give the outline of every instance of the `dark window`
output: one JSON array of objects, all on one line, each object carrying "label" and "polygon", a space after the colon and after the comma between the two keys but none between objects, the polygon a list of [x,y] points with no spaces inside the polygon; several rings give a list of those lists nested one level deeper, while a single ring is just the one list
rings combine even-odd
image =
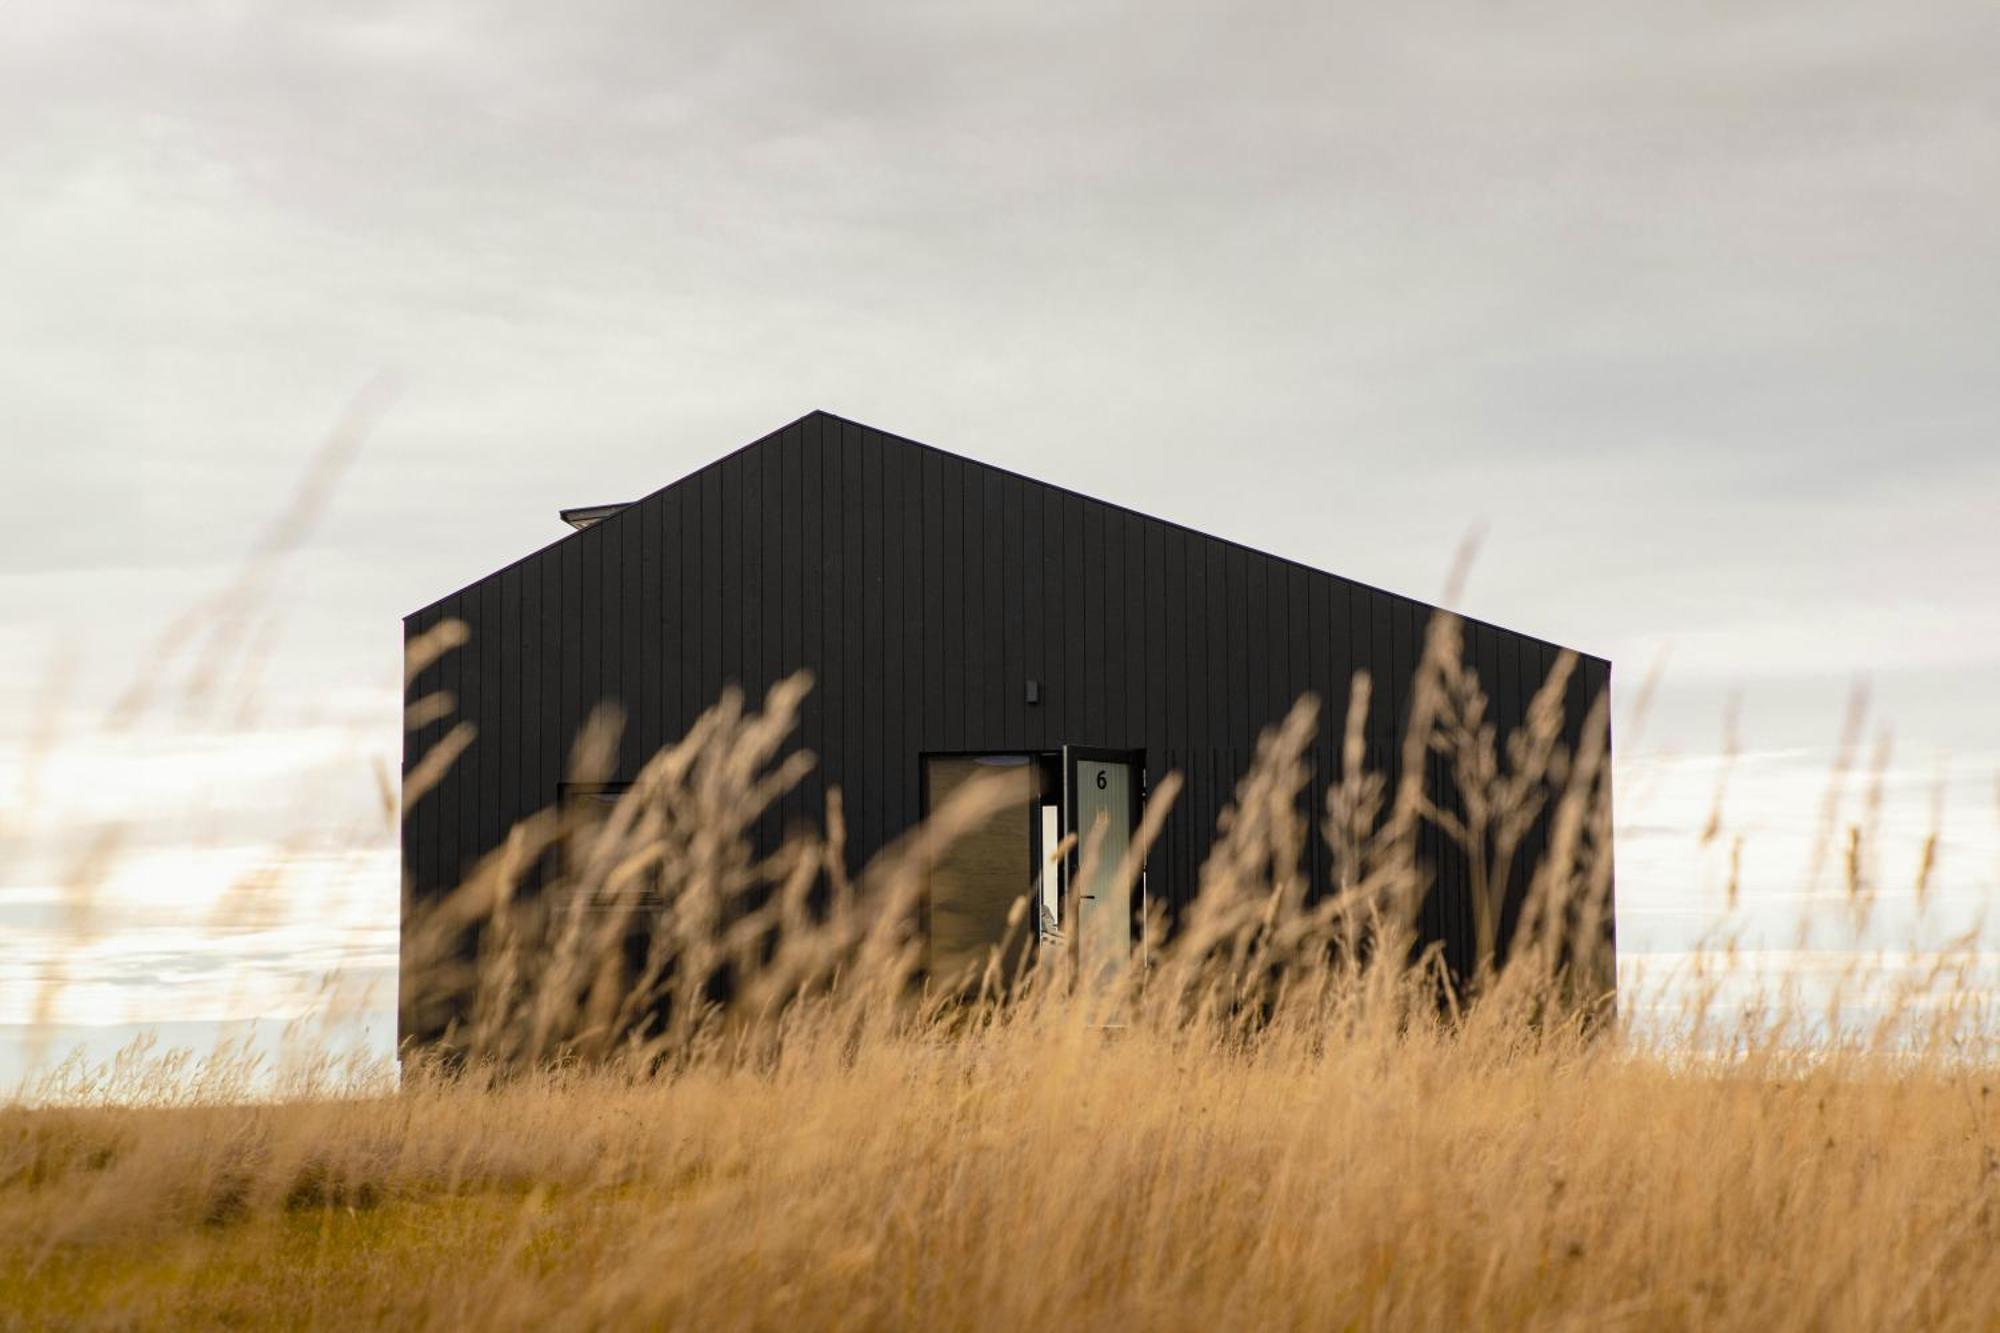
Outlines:
[{"label": "dark window", "polygon": [[1021,917],[1009,924],[1018,903],[1029,895],[1036,882],[1037,821],[1043,788],[1041,767],[1030,754],[926,756],[923,761],[927,807],[934,812],[965,784],[980,778],[1003,785],[1007,803],[962,835],[929,868],[927,887],[928,974],[943,986],[975,987],[996,950],[1002,951],[1002,975],[1009,978],[1035,937],[1037,918],[1024,903]]},{"label": "dark window", "polygon": [[[559,804],[564,828],[559,850],[564,894],[570,901],[558,905],[602,909],[617,905],[630,909],[659,907],[664,901],[657,873],[646,874],[640,880],[620,879],[615,905],[611,893],[611,882],[617,861],[639,849],[634,845],[619,851],[599,845],[613,814],[632,786],[624,781],[599,783],[561,783],[559,790]],[[587,901],[577,893],[588,886],[590,897]]]}]

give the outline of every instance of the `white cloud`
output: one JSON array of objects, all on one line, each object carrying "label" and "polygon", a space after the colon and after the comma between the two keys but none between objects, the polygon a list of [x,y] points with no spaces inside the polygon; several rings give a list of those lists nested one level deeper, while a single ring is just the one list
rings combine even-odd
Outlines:
[{"label": "white cloud", "polygon": [[[397,617],[552,537],[557,506],[639,494],[817,405],[1406,592],[1431,594],[1470,523],[1491,523],[1467,611],[1616,658],[1628,700],[1657,642],[1676,648],[1649,733],[1653,747],[1712,752],[1725,689],[1744,682],[1746,745],[1826,754],[1851,677],[1868,675],[1911,772],[1952,754],[1951,902],[1991,891],[1987,759],[2000,750],[2000,532],[1987,517],[2000,476],[1996,306],[2000,23],[1990,5],[1783,4],[1698,13],[1665,5],[1338,7],[1287,15],[1218,5],[730,7],[693,15],[651,5],[16,6],[1,64],[0,429],[19,496],[0,535],[0,744],[11,759],[45,720],[51,659],[73,686],[22,883],[48,882],[49,832],[134,819],[150,849],[199,826],[230,848],[282,845],[302,816],[364,830],[376,759],[396,756]],[[288,573],[254,727],[105,742],[91,719],[148,658],[168,616],[216,588],[355,389],[386,365],[408,384]],[[1716,877],[1671,840],[1635,832],[1620,856],[1635,945],[1673,946]],[[1811,779],[1745,765],[1735,809],[1764,883],[1787,894],[1818,797]],[[1635,830],[1703,818],[1700,774],[1628,767],[1619,794],[1652,782],[1661,806],[1627,814]],[[1895,861],[1927,817],[1912,782],[1897,804]],[[215,883],[219,863],[159,883]]]}]

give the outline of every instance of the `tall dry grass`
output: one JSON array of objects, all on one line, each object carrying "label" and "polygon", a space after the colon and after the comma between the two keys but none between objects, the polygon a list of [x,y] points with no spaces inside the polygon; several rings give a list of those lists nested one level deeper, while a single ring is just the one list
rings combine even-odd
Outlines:
[{"label": "tall dry grass", "polygon": [[[2000,1316],[2000,1128],[1988,1012],[1944,973],[1865,1037],[1798,1045],[1769,1017],[1668,1042],[1620,1026],[1608,992],[1609,756],[1561,743],[1558,676],[1515,735],[1497,735],[1448,617],[1431,629],[1401,772],[1435,752],[1459,777],[1452,801],[1370,770],[1357,710],[1344,720],[1346,764],[1322,811],[1301,809],[1316,708],[1307,700],[1263,737],[1177,929],[1151,921],[1144,972],[1102,987],[1053,963],[965,978],[921,978],[915,925],[925,862],[996,799],[974,784],[850,881],[837,801],[821,827],[761,852],[748,834],[809,761],[782,757],[806,681],[785,681],[756,707],[725,697],[601,816],[554,809],[528,821],[416,930],[413,1005],[451,1016],[449,1062],[413,1055],[401,1074],[303,1059],[271,1090],[247,1058],[67,1067],[0,1118],[0,1312],[20,1325],[1004,1328],[1987,1328]],[[1416,849],[1426,822],[1459,844],[1472,870],[1482,966],[1452,979],[1414,934],[1429,874]],[[1536,818],[1552,829],[1514,939],[1501,940],[1498,894]],[[577,777],[603,774],[616,721],[601,718],[577,750]],[[1305,883],[1299,850],[1315,835],[1333,849],[1334,883]],[[404,799],[418,800],[456,751],[419,766]],[[1142,848],[1174,793],[1167,782],[1147,813]],[[451,651],[449,628],[419,653]]]}]

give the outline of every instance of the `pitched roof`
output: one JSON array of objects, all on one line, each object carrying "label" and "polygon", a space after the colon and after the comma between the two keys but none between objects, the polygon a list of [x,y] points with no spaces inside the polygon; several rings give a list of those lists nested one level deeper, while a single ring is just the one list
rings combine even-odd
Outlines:
[{"label": "pitched roof", "polygon": [[[585,529],[601,525],[612,526],[644,508],[666,492],[773,441],[794,428],[816,419],[861,429],[900,447],[940,455],[966,466],[1004,475],[1169,529],[1192,534],[1241,551],[1409,603],[1433,612],[1438,609],[1431,603],[1382,588],[1278,554],[1074,490],[1070,488],[921,442],[820,409],[814,409],[628,503],[559,511],[566,522],[573,513],[590,521],[572,524],[576,528],[408,614],[406,620],[427,612],[443,601],[538,556],[561,543],[577,539]],[[1455,611],[1463,621],[1502,631],[1610,666],[1608,659]]]}]

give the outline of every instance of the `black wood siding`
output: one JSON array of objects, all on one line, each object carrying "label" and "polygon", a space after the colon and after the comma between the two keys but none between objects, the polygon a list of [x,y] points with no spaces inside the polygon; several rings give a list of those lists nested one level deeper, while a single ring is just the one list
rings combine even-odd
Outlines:
[{"label": "black wood siding", "polygon": [[[733,682],[755,699],[776,679],[804,667],[816,677],[796,742],[821,758],[815,773],[782,805],[781,819],[820,819],[829,783],[843,789],[856,865],[919,818],[921,752],[1053,750],[1064,744],[1145,750],[1150,779],[1177,769],[1188,783],[1148,866],[1151,893],[1177,907],[1188,899],[1220,813],[1251,756],[1257,735],[1308,690],[1323,702],[1308,810],[1316,831],[1329,780],[1338,780],[1340,736],[1353,672],[1366,668],[1376,682],[1367,727],[1370,765],[1393,770],[1430,606],[821,413],[814,413],[406,618],[408,637],[455,616],[470,627],[471,641],[413,681],[410,697],[447,689],[479,734],[450,775],[404,820],[406,892],[419,903],[448,889],[520,819],[552,803],[581,723],[600,700],[620,703],[628,720],[617,776],[628,778]],[[1502,731],[1517,725],[1560,650],[1539,640],[1468,619],[1465,656],[1480,672]],[[1441,873],[1423,922],[1461,968],[1470,958],[1471,913],[1459,858],[1432,830],[1426,845]],[[1573,740],[1591,699],[1609,686],[1609,662],[1581,654],[1566,705]],[[448,718],[409,735],[404,770],[452,727]],[[1309,852],[1314,883],[1326,882],[1326,852],[1315,835]],[[1026,681],[1039,682],[1040,704],[1025,703]]]}]

